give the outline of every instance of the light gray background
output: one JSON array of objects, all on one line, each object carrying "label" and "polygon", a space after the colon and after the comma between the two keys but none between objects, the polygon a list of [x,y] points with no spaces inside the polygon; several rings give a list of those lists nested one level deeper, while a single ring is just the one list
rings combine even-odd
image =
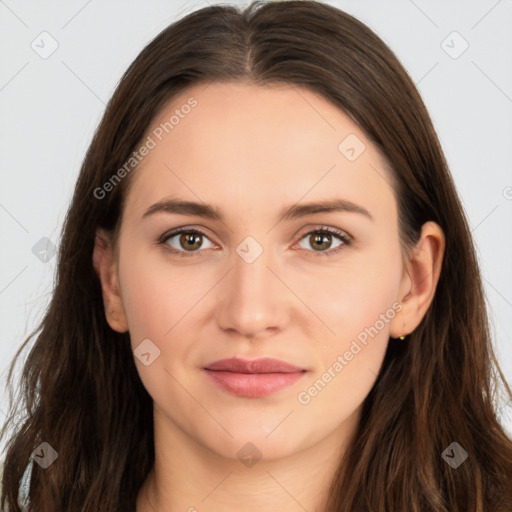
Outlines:
[{"label": "light gray background", "polygon": [[[122,73],[149,40],[178,17],[209,4],[206,0],[183,2],[159,1],[26,1],[0,0],[0,231],[0,326],[0,410],[6,411],[5,375],[15,351],[41,318],[51,296],[56,257],[44,263],[33,254],[32,247],[46,236],[56,245],[81,161],[105,107]],[[479,253],[498,355],[508,380],[512,380],[512,0],[449,1],[418,0],[374,1],[340,0],[329,2],[364,21],[391,46],[418,86],[434,121],[470,222]],[[31,48],[32,41],[42,46],[40,34],[46,30],[58,43],[58,49],[45,60]],[[512,414],[508,413],[507,428],[512,431]],[[465,45],[464,40],[469,44],[467,50],[455,59]],[[45,49],[52,42],[45,38]]]}]

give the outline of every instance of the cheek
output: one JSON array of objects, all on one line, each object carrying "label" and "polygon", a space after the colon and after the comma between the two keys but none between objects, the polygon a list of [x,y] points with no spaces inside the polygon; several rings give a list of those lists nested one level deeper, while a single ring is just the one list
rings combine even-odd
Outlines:
[{"label": "cheek", "polygon": [[[127,319],[134,359],[142,383],[156,404],[165,404],[170,396],[181,397],[183,393],[178,382],[186,383],[180,366],[188,360],[190,350],[193,345],[195,336],[191,329],[187,329],[187,323],[192,316],[193,310],[207,290],[191,284],[189,274],[168,264],[155,264],[148,252],[126,244],[125,251],[130,257],[120,261],[119,272],[124,308]],[[182,411],[191,405],[185,398],[180,405]],[[150,353],[145,359],[143,354]]]},{"label": "cheek", "polygon": [[119,272],[124,307],[133,344],[140,338],[153,338],[162,342],[172,336],[172,330],[202,298],[211,286],[203,279],[197,279],[197,273],[167,261],[163,255],[157,253],[161,248],[151,248],[152,254],[147,250],[130,247],[127,242],[125,250],[130,257],[120,261]]},{"label": "cheek", "polygon": [[400,252],[383,246],[382,250],[354,258],[349,265],[335,269],[325,269],[321,273],[329,272],[330,275],[321,275],[316,282],[322,284],[316,287],[308,280],[300,292],[308,299],[307,303],[313,311],[318,312],[324,325],[328,326],[331,332],[327,337],[323,337],[316,345],[317,365],[318,370],[312,376],[310,394],[306,388],[305,402],[310,398],[321,408],[326,406],[331,400],[344,405],[338,409],[341,413],[352,410],[360,404],[371,389],[379,371],[388,345],[390,324],[400,310],[400,304],[396,301],[401,274]]},{"label": "cheek", "polygon": [[370,250],[350,253],[341,263],[326,265],[318,264],[300,272],[294,271],[295,276],[289,275],[289,282],[293,282],[297,293],[330,331],[327,338],[331,347],[343,348],[343,343],[354,338],[361,332],[377,323],[379,330],[383,330],[380,320],[382,314],[394,315],[394,311],[389,311],[395,303],[399,289],[402,267],[399,249],[390,247],[383,243]]},{"label": "cheek", "polygon": [[318,344],[316,348],[316,365],[310,379],[300,389],[296,398],[302,410],[304,421],[320,422],[324,431],[334,430],[351,416],[362,404],[370,392],[378,376],[388,345],[388,324],[383,320],[375,320],[383,309],[367,303],[363,311],[354,311],[345,317],[339,316],[335,327],[337,335],[331,343]]},{"label": "cheek", "polygon": [[[207,317],[204,307],[208,302],[208,293],[219,279],[217,274],[205,270],[200,272],[193,266],[177,264],[165,258],[165,254],[160,253],[160,248],[144,248],[135,243],[131,243],[128,235],[122,250],[131,257],[120,258],[119,275],[124,308],[128,323],[132,348],[139,374],[146,388],[157,402],[163,388],[169,392],[172,387],[176,387],[175,392],[179,393],[179,387],[168,373],[175,375],[182,382],[189,378],[184,369],[196,363],[194,358],[200,340],[201,320]],[[142,342],[158,355],[150,365],[143,364],[136,356],[143,348]],[[153,345],[144,340],[150,340]]]}]

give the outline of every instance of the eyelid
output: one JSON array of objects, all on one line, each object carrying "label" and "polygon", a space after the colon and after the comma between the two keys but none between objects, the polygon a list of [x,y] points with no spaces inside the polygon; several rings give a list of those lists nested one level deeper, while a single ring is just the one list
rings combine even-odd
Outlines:
[{"label": "eyelid", "polygon": [[305,228],[303,232],[302,230],[297,231],[294,237],[298,236],[301,241],[306,235],[311,234],[317,232],[327,232],[333,235],[337,236],[341,238],[345,238],[350,241],[354,238],[346,231],[340,228],[337,228],[333,226],[318,224],[312,224],[313,227],[309,226]]}]

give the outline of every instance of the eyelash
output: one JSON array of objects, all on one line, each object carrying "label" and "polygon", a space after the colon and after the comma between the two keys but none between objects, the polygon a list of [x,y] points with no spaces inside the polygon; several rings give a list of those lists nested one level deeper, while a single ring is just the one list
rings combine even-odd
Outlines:
[{"label": "eyelash", "polygon": [[[315,234],[323,234],[327,233],[340,239],[343,243],[339,246],[333,249],[326,251],[308,251],[310,252],[314,252],[315,256],[324,257],[329,257],[337,254],[347,246],[350,246],[352,242],[352,238],[342,231],[327,226],[323,226],[306,233],[300,238],[299,242],[308,236]],[[173,231],[164,233],[157,241],[157,244],[165,246],[166,250],[181,257],[190,257],[201,251],[187,251],[177,250],[169,246],[167,242],[169,239],[177,235],[185,233],[190,234],[196,234],[208,238],[206,234],[199,230],[194,228],[179,228]]]}]

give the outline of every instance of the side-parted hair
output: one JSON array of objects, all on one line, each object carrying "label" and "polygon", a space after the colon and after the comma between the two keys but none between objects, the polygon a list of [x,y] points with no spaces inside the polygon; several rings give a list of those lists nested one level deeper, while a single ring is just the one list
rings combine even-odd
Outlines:
[{"label": "side-parted hair", "polygon": [[[6,446],[0,507],[11,512],[20,512],[17,499],[22,476],[34,450],[46,441],[58,452],[58,459],[46,469],[34,463],[30,483],[29,510],[40,512],[135,512],[136,497],[154,462],[153,404],[138,375],[128,333],[115,333],[106,322],[100,282],[91,262],[97,229],[101,228],[112,234],[114,244],[133,171],[101,199],[96,192],[124,165],[165,103],[195,83],[240,82],[262,85],[283,84],[314,91],[351,117],[385,156],[391,170],[399,215],[400,239],[404,253],[413,248],[424,222],[435,221],[443,230],[447,243],[435,297],[418,328],[403,343],[390,339],[384,362],[374,386],[366,398],[354,443],[346,451],[331,485],[328,512],[510,512],[512,508],[512,442],[497,419],[495,398],[501,386],[512,396],[493,352],[481,276],[468,223],[427,110],[412,80],[387,45],[364,24],[337,8],[308,0],[268,3],[255,2],[244,8],[215,5],[192,12],[165,29],[143,49],[120,80],[85,156],[66,218],[59,247],[54,292],[42,322],[17,351],[9,370],[10,410],[1,435],[13,430]],[[468,459],[454,470],[440,454],[455,440],[468,452]],[[34,342],[24,364],[16,398],[12,390],[15,361],[33,337]]]}]

